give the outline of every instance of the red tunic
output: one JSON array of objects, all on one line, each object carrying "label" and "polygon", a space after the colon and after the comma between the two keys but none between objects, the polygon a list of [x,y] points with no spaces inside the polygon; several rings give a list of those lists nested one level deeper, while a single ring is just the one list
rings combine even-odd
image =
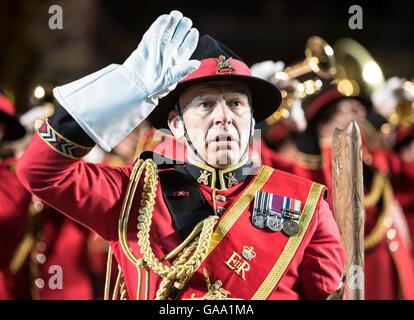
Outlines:
[{"label": "red tunic", "polygon": [[[43,218],[44,246],[36,249],[37,254],[44,255],[46,262],[38,264],[39,271],[37,276],[45,281],[44,287],[37,289],[38,298],[42,300],[88,300],[93,299],[93,293],[88,264],[88,239],[90,231],[69,219],[65,217],[57,211],[52,208],[47,206],[43,212]],[[56,287],[57,282],[55,277],[59,276],[60,271],[62,276],[62,287]]]},{"label": "red tunic", "polygon": [[[109,241],[124,275],[130,298],[136,298],[137,280],[137,270],[122,251],[118,237],[118,220],[122,202],[133,167],[113,168],[102,165],[90,164],[65,157],[53,150],[36,134],[27,150],[18,163],[18,174],[24,185],[40,198],[68,216],[93,230]],[[275,290],[270,294],[269,299],[297,299],[301,298],[324,299],[338,287],[343,270],[344,258],[338,229],[328,205],[324,200],[318,199],[314,214],[303,240]],[[173,225],[172,219],[163,199],[161,187],[159,185],[153,216],[153,221],[150,237],[155,255],[160,258],[178,246],[180,242],[179,236]],[[272,175],[268,187],[270,192],[274,184],[290,185],[291,198],[299,197],[300,190],[304,191],[305,185],[309,186],[309,181],[276,170]],[[131,212],[128,237],[128,242],[136,256],[140,256],[136,235],[136,226],[139,197],[136,197]],[[248,179],[220,193],[227,199],[221,204],[225,207],[230,206],[251,183],[251,179]],[[161,279],[151,271],[149,298],[153,299]],[[202,186],[201,191],[208,203],[212,206],[212,190],[206,186]],[[277,241],[271,245],[278,246]],[[225,212],[219,220],[226,216]],[[234,297],[238,292],[233,292]]]},{"label": "red tunic", "polygon": [[[403,209],[407,221],[411,239],[414,239],[414,190],[413,186],[414,182],[414,163],[408,162],[401,160],[399,156],[395,153],[390,153],[389,157],[390,163],[391,174],[393,178],[392,181],[396,196]],[[414,248],[411,243],[411,249],[414,257]]]},{"label": "red tunic", "polygon": [[11,273],[9,269],[9,264],[17,247],[21,240],[25,231],[29,205],[31,197],[30,193],[21,185],[14,171],[15,158],[8,158],[6,159],[0,159],[0,240],[2,248],[0,251],[0,299],[13,299],[15,296],[14,292],[15,288],[15,278]]}]

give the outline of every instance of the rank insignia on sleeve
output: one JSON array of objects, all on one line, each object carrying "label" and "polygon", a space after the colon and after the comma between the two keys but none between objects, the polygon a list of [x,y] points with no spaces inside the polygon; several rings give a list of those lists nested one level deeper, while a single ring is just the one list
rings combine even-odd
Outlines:
[{"label": "rank insignia on sleeve", "polygon": [[283,231],[288,236],[294,236],[299,233],[299,226],[298,221],[301,214],[301,201],[287,197],[273,194],[268,192],[258,191],[255,198],[254,207],[251,220],[255,227],[264,229],[266,228],[276,232],[279,231]]}]

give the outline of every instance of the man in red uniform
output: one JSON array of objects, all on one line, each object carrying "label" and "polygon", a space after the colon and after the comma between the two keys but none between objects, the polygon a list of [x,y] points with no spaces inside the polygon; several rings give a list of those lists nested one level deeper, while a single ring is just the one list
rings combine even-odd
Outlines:
[{"label": "man in red uniform", "polygon": [[[331,149],[333,133],[335,128],[344,128],[349,121],[356,120],[360,124],[364,148],[364,185],[365,197],[364,201],[366,217],[365,224],[365,299],[413,299],[414,268],[409,248],[404,240],[404,218],[394,196],[390,181],[387,176],[390,172],[388,159],[389,151],[384,152],[384,148],[379,148],[381,127],[387,122],[380,115],[366,109],[359,98],[355,99],[341,95],[335,88],[331,87],[311,99],[305,107],[305,112],[309,125],[305,132],[296,136],[294,140],[297,148],[297,161],[288,165],[283,163],[280,156],[271,150],[265,150],[263,159],[265,164],[277,166],[284,165],[288,171],[324,184],[329,187],[332,183],[331,170]],[[400,174],[396,181],[403,181]]]},{"label": "man in red uniform", "polygon": [[414,182],[414,126],[409,127],[404,127],[399,129],[397,133],[396,142],[393,152],[390,152],[390,168],[395,194],[405,214],[408,226],[411,243],[411,249],[413,257],[414,255],[414,248],[412,244],[412,239],[414,239],[414,203],[413,190],[412,186]]},{"label": "man in red uniform", "polygon": [[14,299],[15,279],[9,267],[12,257],[25,231],[28,208],[31,197],[30,193],[21,185],[15,173],[15,165],[16,161],[13,151],[5,147],[4,143],[20,139],[24,136],[25,130],[16,117],[14,107],[9,99],[4,95],[0,93],[0,238],[2,245],[2,250],[0,250],[0,299]]},{"label": "man in red uniform", "polygon": [[[264,166],[254,168],[246,155],[255,122],[263,120],[272,112],[266,108],[268,102],[280,102],[280,92],[271,83],[251,76],[250,70],[234,52],[208,36],[200,38],[191,21],[179,12],[174,11],[158,18],[146,33],[138,47],[122,65],[112,65],[82,79],[55,89],[55,95],[63,107],[44,123],[18,164],[18,174],[26,187],[43,200],[67,215],[95,231],[110,242],[111,248],[120,267],[118,281],[121,298],[146,299],[236,298],[247,299],[325,299],[339,287],[344,267],[344,255],[337,226],[325,198],[325,187],[308,180]],[[169,126],[175,137],[186,145],[187,159],[182,163],[154,154],[144,154],[134,167],[114,168],[79,161],[96,142],[107,152],[148,116],[156,128]]]},{"label": "man in red uniform", "polygon": [[[62,215],[54,209],[42,203],[28,192],[20,183],[15,173],[15,166],[16,160],[11,149],[7,150],[3,146],[0,160],[0,236],[4,247],[1,253],[1,266],[0,297],[14,299],[39,299],[43,300],[58,299],[93,299],[92,285],[87,262],[87,243],[89,230]],[[15,140],[24,136],[25,132],[33,130],[30,125],[25,130],[14,116],[14,109],[10,101],[5,96],[0,96],[0,113],[2,130],[0,135],[4,133],[6,141]],[[30,124],[36,120],[26,117]]]}]

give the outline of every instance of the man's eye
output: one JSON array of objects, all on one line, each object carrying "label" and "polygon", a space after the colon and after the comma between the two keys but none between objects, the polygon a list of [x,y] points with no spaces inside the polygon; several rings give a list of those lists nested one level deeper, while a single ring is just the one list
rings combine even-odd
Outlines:
[{"label": "man's eye", "polygon": [[230,102],[230,106],[234,108],[239,108],[243,106],[243,102],[238,100],[237,100]]},{"label": "man's eye", "polygon": [[212,107],[212,103],[208,102],[201,102],[199,106],[203,109],[210,109]]}]

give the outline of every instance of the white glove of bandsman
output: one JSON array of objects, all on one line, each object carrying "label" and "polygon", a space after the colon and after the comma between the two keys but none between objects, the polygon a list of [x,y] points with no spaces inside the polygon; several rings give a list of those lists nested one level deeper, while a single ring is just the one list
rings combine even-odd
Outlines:
[{"label": "white glove of bandsman", "polygon": [[196,60],[189,60],[197,45],[199,34],[196,28],[192,28],[192,21],[177,11],[173,11],[168,15],[162,15],[155,21],[144,35],[138,47],[122,65],[112,64],[101,70],[69,84],[53,89],[54,95],[59,102],[78,123],[87,134],[105,151],[109,151],[123,139],[149,115],[158,104],[158,100],[173,90],[178,82],[199,67],[200,63]]},{"label": "white glove of bandsman", "polygon": [[383,117],[388,118],[396,109],[402,99],[406,101],[414,101],[414,96],[413,91],[407,90],[402,90],[404,84],[406,80],[402,78],[396,77],[391,77],[381,86],[375,89],[371,95],[371,97],[375,110],[383,116]]},{"label": "white glove of bandsman", "polygon": [[[276,81],[275,77],[274,77],[277,72],[282,72],[285,68],[285,63],[282,61],[277,61],[268,60],[253,64],[251,67],[252,75],[269,81],[275,83],[279,88],[283,89],[292,85],[296,85],[299,81],[295,79],[290,79],[287,81],[280,80]],[[307,125],[307,121],[302,107],[302,101],[299,99],[295,99],[292,104],[290,110],[290,116],[289,118],[292,122],[293,126],[297,131],[302,132],[306,129]]]}]

